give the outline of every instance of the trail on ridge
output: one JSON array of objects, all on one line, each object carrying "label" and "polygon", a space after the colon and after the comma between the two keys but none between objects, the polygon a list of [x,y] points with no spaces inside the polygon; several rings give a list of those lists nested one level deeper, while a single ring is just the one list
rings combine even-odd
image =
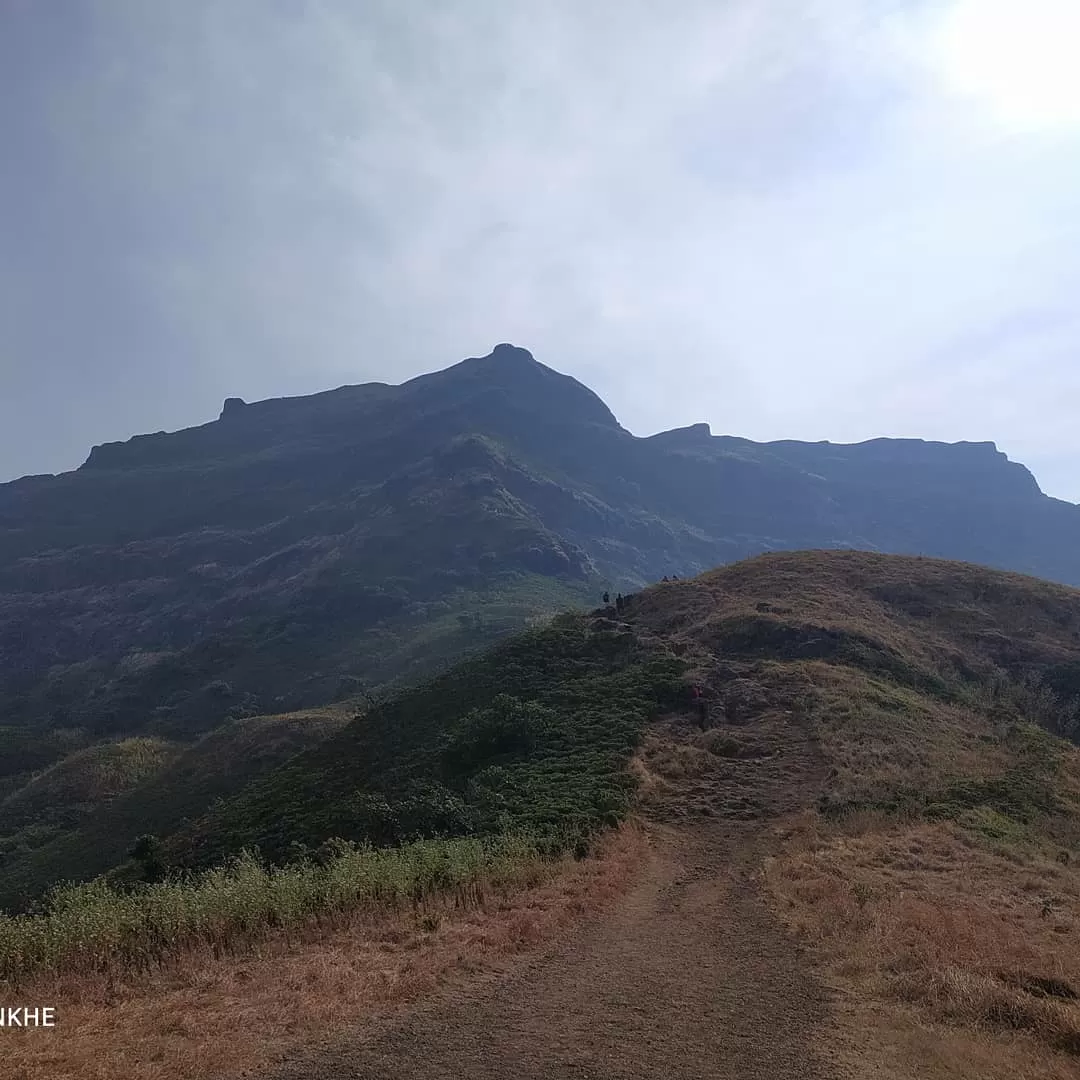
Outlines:
[{"label": "trail on ridge", "polygon": [[[363,1027],[276,1073],[277,1080],[400,1080],[439,1077],[529,1080],[665,1078],[672,1080],[833,1080],[844,1075],[839,1064],[821,1059],[819,1033],[830,1021],[827,996],[800,962],[797,947],[773,920],[754,880],[769,841],[765,823],[806,805],[820,789],[821,767],[810,741],[788,714],[777,711],[754,718],[734,731],[750,740],[754,756],[730,759],[693,748],[694,732],[685,717],[669,716],[651,728],[642,758],[644,803],[653,855],[637,884],[605,916],[587,921],[561,942],[494,980],[464,982],[389,1020]],[[670,763],[682,755],[682,773]]]}]

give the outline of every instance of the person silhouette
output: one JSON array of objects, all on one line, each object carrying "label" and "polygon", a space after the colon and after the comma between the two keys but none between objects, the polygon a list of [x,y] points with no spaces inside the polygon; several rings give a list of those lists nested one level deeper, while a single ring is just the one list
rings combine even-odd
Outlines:
[{"label": "person silhouette", "polygon": [[694,685],[692,689],[692,700],[697,714],[699,725],[702,730],[706,729],[708,722],[708,705],[700,686]]}]

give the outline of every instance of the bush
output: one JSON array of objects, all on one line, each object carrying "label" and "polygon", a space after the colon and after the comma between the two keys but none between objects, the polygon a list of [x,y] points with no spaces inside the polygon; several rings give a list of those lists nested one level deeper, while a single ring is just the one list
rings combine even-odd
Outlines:
[{"label": "bush", "polygon": [[508,694],[499,694],[488,707],[470,710],[463,718],[446,751],[446,761],[454,768],[463,772],[469,772],[500,758],[522,757],[530,753],[544,733],[552,727],[554,720],[553,712],[534,702],[524,702]]}]

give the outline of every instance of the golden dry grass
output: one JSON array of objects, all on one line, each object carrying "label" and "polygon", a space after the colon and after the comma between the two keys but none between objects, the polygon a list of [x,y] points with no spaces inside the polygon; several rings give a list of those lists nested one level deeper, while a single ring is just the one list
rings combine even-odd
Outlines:
[{"label": "golden dry grass", "polygon": [[809,814],[783,835],[783,854],[767,861],[763,879],[779,914],[793,931],[814,945],[821,964],[864,1035],[861,1048],[893,1046],[919,1076],[1022,1076],[1054,1080],[1080,1072],[1080,866],[1059,864],[1049,850],[982,847],[956,825],[915,822],[907,824],[868,814],[832,826]]},{"label": "golden dry grass", "polygon": [[813,945],[842,1006],[860,1075],[878,1077],[1024,1077],[1052,1080],[1080,1074],[1080,751],[1040,729],[1077,735],[1080,715],[1073,676],[1080,671],[1080,591],[1018,575],[940,560],[846,552],[802,552],[769,555],[645,592],[636,603],[640,619],[690,661],[690,678],[709,689],[713,720],[724,727],[713,746],[694,733],[672,745],[652,738],[643,754],[655,788],[674,778],[696,779],[707,766],[708,751],[733,757],[765,727],[810,736],[824,777],[819,804],[790,829],[763,874],[767,892],[791,930]]},{"label": "golden dry grass", "polygon": [[512,956],[555,935],[571,921],[600,910],[627,885],[648,851],[642,831],[631,824],[605,836],[590,858],[531,867],[468,910],[434,902],[408,914],[356,917],[309,931],[306,940],[274,938],[249,957],[217,959],[205,952],[189,953],[165,971],[121,982],[75,976],[27,988],[26,997],[57,1006],[58,1028],[5,1033],[0,1075],[6,1080],[217,1080],[246,1075],[308,1044],[430,992],[455,975],[496,970]]}]

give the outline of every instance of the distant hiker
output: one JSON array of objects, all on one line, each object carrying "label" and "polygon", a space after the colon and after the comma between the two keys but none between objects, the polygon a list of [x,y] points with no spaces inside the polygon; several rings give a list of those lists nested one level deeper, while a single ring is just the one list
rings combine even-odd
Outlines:
[{"label": "distant hiker", "polygon": [[621,613],[624,608],[624,601],[623,597],[620,592],[616,597],[616,606],[617,612]]},{"label": "distant hiker", "polygon": [[707,727],[708,713],[707,703],[700,686],[694,684],[691,694],[692,698],[698,718],[699,725],[703,731]]},{"label": "distant hiker", "polygon": [[675,582],[679,580],[678,576],[673,574],[671,577],[671,581]]},{"label": "distant hiker", "polygon": [[670,580],[668,576],[666,574],[662,579],[662,581],[666,583]]},{"label": "distant hiker", "polygon": [[610,593],[605,591],[602,598],[603,604],[606,606],[610,604]]}]

